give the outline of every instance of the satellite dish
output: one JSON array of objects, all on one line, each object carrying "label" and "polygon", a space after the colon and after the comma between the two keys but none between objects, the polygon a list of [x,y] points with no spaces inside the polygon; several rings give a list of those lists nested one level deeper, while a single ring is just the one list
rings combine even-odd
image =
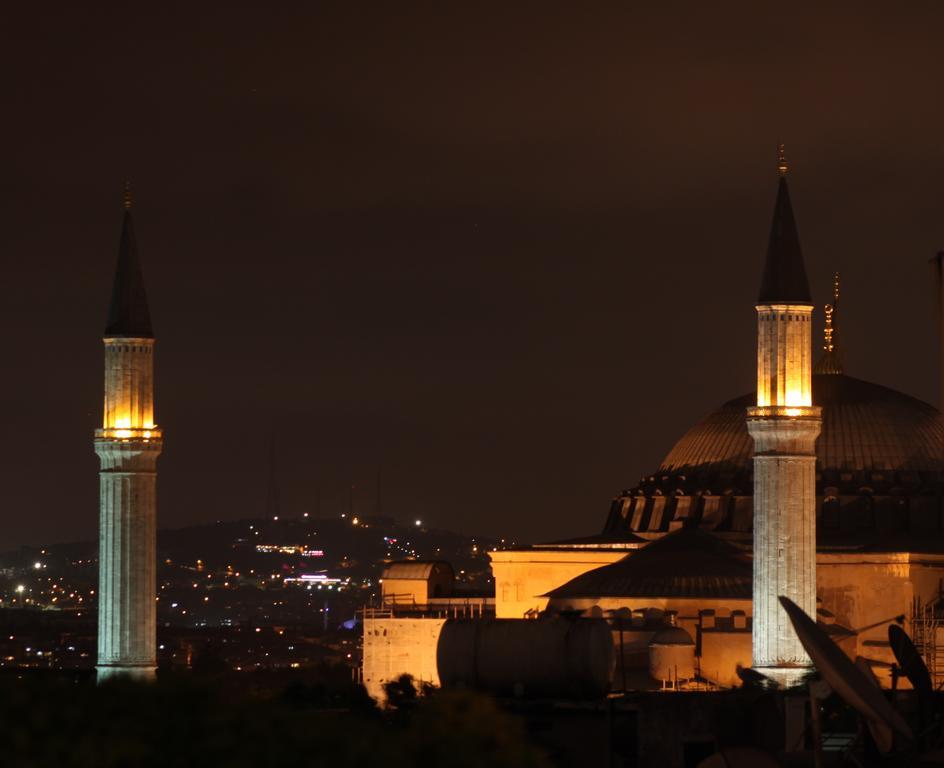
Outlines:
[{"label": "satellite dish", "polygon": [[910,682],[922,701],[930,701],[933,697],[933,685],[929,671],[911,639],[900,626],[893,624],[888,627],[888,636],[891,647],[900,668]]},{"label": "satellite dish", "polygon": [[738,747],[721,750],[698,763],[697,768],[779,768],[780,764],[764,752],[755,748],[745,747]]},{"label": "satellite dish", "polygon": [[870,722],[874,721],[890,729],[909,741],[913,740],[912,730],[884,697],[882,691],[873,684],[811,618],[800,608],[788,598],[780,596],[779,601],[786,612],[798,637],[820,674],[840,697]]},{"label": "satellite dish", "polygon": [[[876,746],[881,753],[887,753],[891,751],[893,744],[893,734],[891,729],[887,724],[874,720],[866,720],[867,724]],[[863,675],[876,689],[881,690],[880,684],[868,660],[861,656],[857,656],[855,666]]]}]

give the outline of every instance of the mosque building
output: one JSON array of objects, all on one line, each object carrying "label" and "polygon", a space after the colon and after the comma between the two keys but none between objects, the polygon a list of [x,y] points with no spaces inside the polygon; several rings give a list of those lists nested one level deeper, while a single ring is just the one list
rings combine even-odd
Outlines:
[{"label": "mosque building", "polygon": [[[564,541],[490,552],[496,594],[481,598],[478,617],[468,619],[460,599],[448,596],[400,604],[385,580],[383,609],[365,613],[363,678],[371,695],[381,695],[382,683],[405,672],[436,685],[455,662],[443,628],[451,622],[479,622],[478,637],[487,638],[493,624],[513,636],[521,623],[589,620],[608,624],[614,645],[609,684],[611,690],[739,685],[748,668],[785,687],[799,680],[810,664],[776,598],[785,594],[812,616],[849,655],[865,657],[883,684],[889,684],[893,655],[886,639],[889,622],[904,623],[930,663],[935,682],[944,681],[944,642],[936,630],[944,576],[944,424],[937,409],[906,394],[847,375],[842,361],[839,276],[835,278],[821,353],[815,361],[812,349],[812,305],[781,149],[777,196],[757,307],[757,390],[726,402],[682,435],[656,470],[614,498],[600,533]],[[509,662],[506,675],[525,675]],[[402,566],[394,562],[387,570],[392,578]]]}]

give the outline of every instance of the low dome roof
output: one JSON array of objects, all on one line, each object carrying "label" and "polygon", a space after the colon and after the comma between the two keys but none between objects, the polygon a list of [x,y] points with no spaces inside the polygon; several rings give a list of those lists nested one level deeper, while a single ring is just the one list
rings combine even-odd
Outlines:
[{"label": "low dome roof", "polygon": [[392,562],[387,565],[382,574],[382,580],[428,580],[434,575],[442,574],[453,578],[453,568],[448,562],[440,561],[406,560]]},{"label": "low dome roof", "polygon": [[587,598],[622,597],[695,597],[750,599],[752,595],[752,565],[743,551],[736,546],[704,530],[688,526],[667,535],[617,561],[582,574],[548,593],[552,601]]},{"label": "low dome roof", "polygon": [[[944,467],[944,424],[937,409],[922,401],[891,389],[841,374],[819,374],[812,377],[814,405],[823,406],[823,428],[816,444],[818,469],[852,470],[939,471]],[[678,441],[666,457],[659,470],[659,474],[712,474],[736,475],[752,472],[752,440],[747,431],[745,409],[756,402],[756,394],[750,393],[726,403],[693,427]]]}]

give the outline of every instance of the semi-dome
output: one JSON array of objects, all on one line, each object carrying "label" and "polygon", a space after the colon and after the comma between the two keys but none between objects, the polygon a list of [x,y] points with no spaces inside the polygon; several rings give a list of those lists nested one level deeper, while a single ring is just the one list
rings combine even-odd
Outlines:
[{"label": "semi-dome", "polygon": [[[933,406],[897,391],[841,374],[813,375],[813,402],[823,408],[823,428],[816,444],[818,470],[917,472],[937,472],[944,466],[944,427],[939,412]],[[745,410],[755,403],[755,395],[751,393],[727,402],[689,430],[675,445],[662,463],[658,474],[726,477],[731,479],[751,473],[753,446],[746,427]]]},{"label": "semi-dome", "polygon": [[653,597],[666,596],[696,598],[720,598],[749,599],[751,595],[752,571],[751,563],[740,548],[704,530],[694,527],[684,527],[615,562],[583,573],[548,593],[551,608],[580,604],[581,600],[597,601],[604,598],[621,597]]}]

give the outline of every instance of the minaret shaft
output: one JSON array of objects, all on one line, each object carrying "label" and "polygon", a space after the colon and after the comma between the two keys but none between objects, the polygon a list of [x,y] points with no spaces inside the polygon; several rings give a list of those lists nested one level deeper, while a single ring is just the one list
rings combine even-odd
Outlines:
[{"label": "minaret shaft", "polygon": [[752,637],[753,667],[787,685],[802,676],[810,662],[777,598],[787,596],[811,616],[816,616],[815,441],[821,429],[820,408],[811,407],[811,305],[758,305],[758,384],[757,407],[748,410],[747,428],[754,440],[753,601]]},{"label": "minaret shaft", "polygon": [[786,595],[810,616],[816,617],[816,591],[815,442],[821,430],[821,408],[812,406],[812,306],[785,176],[787,169],[781,148],[779,164],[780,179],[768,252],[757,309],[757,406],[747,410],[747,428],[754,441],[753,592],[752,640],[753,667],[784,686],[797,682],[807,671],[811,663],[777,598]]},{"label": "minaret shaft", "polygon": [[99,564],[98,671],[100,679],[118,674],[150,678],[156,669],[156,463],[162,447],[161,432],[153,423],[153,339],[112,337],[105,339],[105,386],[103,427],[96,431],[95,448],[100,460],[100,543]]},{"label": "minaret shaft", "polygon": [[[156,580],[155,529],[156,475],[154,468],[159,450],[157,446],[138,452],[134,446],[99,445],[99,455],[104,463],[114,463],[118,468],[100,472],[100,548],[99,633],[98,666],[100,674],[118,673],[128,671],[146,677],[152,674],[156,666]],[[152,468],[125,472],[131,463]]]},{"label": "minaret shaft", "polygon": [[754,471],[754,560],[752,637],[753,667],[788,684],[793,676],[789,670],[775,674],[769,668],[809,665],[809,660],[778,601],[779,595],[787,596],[811,616],[816,616],[815,444],[821,426],[818,408],[803,407],[784,409],[802,413],[794,416],[763,414],[776,409],[764,408],[750,409],[747,427],[755,442]]}]

